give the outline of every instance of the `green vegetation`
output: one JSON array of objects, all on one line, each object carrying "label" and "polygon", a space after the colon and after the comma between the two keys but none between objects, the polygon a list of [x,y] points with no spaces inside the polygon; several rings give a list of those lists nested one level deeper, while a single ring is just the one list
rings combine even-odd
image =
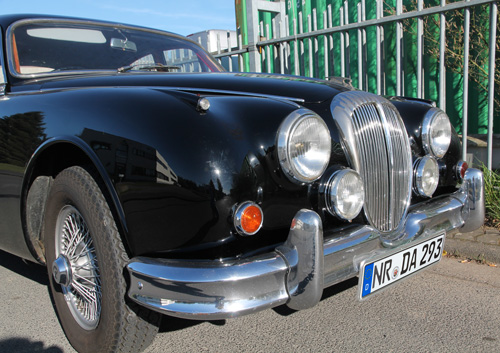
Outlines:
[{"label": "green vegetation", "polygon": [[496,171],[489,170],[484,164],[480,166],[484,174],[485,192],[486,220],[486,225],[494,227],[500,230],[500,173]]}]

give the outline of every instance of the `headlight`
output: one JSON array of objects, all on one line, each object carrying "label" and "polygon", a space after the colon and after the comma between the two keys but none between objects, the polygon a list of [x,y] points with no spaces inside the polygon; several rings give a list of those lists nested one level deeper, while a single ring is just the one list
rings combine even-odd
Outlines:
[{"label": "headlight", "polygon": [[314,181],[321,177],[329,163],[331,150],[331,140],[330,133],[324,121],[319,116],[308,110],[304,109],[300,109],[290,114],[283,122],[278,130],[277,139],[278,155],[280,164],[283,170],[289,179],[298,183],[309,183]]},{"label": "headlight", "polygon": [[431,154],[439,158],[443,157],[448,150],[451,140],[452,128],[448,117],[445,112],[437,108],[431,108],[424,118],[422,129],[422,140],[424,149],[426,153]]},{"label": "headlight", "polygon": [[330,178],[327,184],[325,195],[327,208],[331,214],[345,220],[351,220],[359,214],[364,204],[364,187],[360,176],[356,171],[349,169],[345,169],[334,173]]},{"label": "headlight", "polygon": [[437,162],[432,156],[426,156],[416,161],[415,166],[415,190],[418,195],[426,197],[431,197],[434,193],[438,185],[439,181],[439,167]]}]

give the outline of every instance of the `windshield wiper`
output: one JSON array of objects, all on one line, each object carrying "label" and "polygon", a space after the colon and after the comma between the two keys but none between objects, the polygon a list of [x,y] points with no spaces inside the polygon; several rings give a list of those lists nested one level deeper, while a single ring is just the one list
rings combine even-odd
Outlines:
[{"label": "windshield wiper", "polygon": [[121,67],[117,69],[118,74],[119,73],[123,73],[128,72],[134,70],[143,70],[147,71],[166,72],[171,72],[174,70],[180,70],[181,68],[182,67],[174,66],[164,65],[160,63],[156,63],[154,64],[148,64],[130,65]]}]

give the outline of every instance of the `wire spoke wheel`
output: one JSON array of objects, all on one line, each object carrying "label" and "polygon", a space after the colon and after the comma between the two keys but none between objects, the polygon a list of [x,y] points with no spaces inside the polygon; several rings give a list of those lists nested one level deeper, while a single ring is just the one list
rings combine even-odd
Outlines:
[{"label": "wire spoke wheel", "polygon": [[101,309],[101,289],[99,268],[94,246],[87,224],[76,208],[68,205],[63,208],[59,214],[57,221],[56,236],[56,253],[57,259],[63,259],[66,263],[66,267],[68,271],[66,283],[60,283],[68,306],[74,318],[81,327],[87,330],[93,329],[98,326]]},{"label": "wire spoke wheel", "polygon": [[47,201],[44,220],[44,229],[43,233],[51,292],[60,323],[69,341],[78,352],[85,353],[113,352],[130,353],[140,352],[152,342],[158,330],[160,315],[127,300],[127,283],[123,272],[129,258],[122,241],[109,205],[92,168],[87,169],[77,166],[62,170],[54,179]]}]

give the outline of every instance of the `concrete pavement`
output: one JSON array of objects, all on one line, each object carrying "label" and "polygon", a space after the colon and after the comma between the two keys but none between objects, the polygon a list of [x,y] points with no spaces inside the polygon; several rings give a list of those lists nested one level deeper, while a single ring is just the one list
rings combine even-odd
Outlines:
[{"label": "concrete pavement", "polygon": [[469,233],[457,233],[447,236],[445,243],[445,250],[450,254],[491,263],[500,264],[500,232],[497,228],[485,227],[483,226],[477,230]]}]

